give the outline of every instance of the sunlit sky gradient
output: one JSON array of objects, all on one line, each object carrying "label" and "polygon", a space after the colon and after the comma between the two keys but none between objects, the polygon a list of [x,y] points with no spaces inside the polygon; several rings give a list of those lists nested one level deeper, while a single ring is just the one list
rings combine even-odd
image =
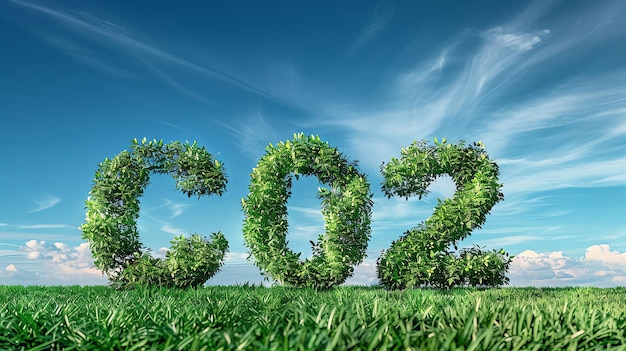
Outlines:
[{"label": "sunlit sky gradient", "polygon": [[[513,286],[626,286],[626,24],[626,2],[619,0],[593,1],[365,1],[187,1],[185,5],[154,1],[54,1],[0,0],[0,150],[0,284],[107,284],[93,263],[89,249],[78,228],[85,218],[85,204],[97,164],[129,147],[131,138],[196,141],[225,164],[228,178],[227,192],[221,197],[189,198],[176,191],[172,178],[154,175],[144,195],[138,225],[143,243],[160,254],[175,234],[223,232],[231,246],[223,267],[207,284],[262,283],[261,271],[248,260],[243,238],[241,199],[246,196],[250,173],[268,144],[293,138],[293,133],[316,134],[353,160],[358,160],[374,191],[372,234],[365,260],[346,283],[364,285],[377,284],[375,261],[403,232],[429,217],[439,198],[451,197],[454,187],[449,178],[434,183],[426,199],[386,199],[381,192],[380,164],[400,155],[400,149],[415,140],[483,141],[491,158],[499,164],[505,199],[494,207],[483,228],[475,232],[459,246],[481,245],[489,249],[503,248],[515,257],[509,276]],[[315,177],[295,181],[289,204],[289,249],[311,256],[310,242],[324,231]]]}]

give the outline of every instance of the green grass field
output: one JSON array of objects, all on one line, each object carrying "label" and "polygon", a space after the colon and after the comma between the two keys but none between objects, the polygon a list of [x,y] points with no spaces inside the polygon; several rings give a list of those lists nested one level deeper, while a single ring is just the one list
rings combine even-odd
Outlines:
[{"label": "green grass field", "polygon": [[626,315],[626,288],[508,288],[491,289],[459,288],[447,291],[420,289],[390,292],[378,287],[338,287],[328,292],[317,292],[307,289],[249,286],[208,287],[186,290],[148,288],[120,291],[107,287],[40,287],[0,286],[0,350],[593,350],[626,350]]}]

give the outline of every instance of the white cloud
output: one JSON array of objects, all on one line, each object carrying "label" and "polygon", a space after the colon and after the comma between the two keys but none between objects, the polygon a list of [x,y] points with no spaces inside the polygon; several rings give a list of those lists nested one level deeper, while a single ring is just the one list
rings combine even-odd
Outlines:
[{"label": "white cloud", "polygon": [[[350,285],[367,286],[374,285],[378,285],[379,282],[376,271],[376,257],[374,258],[365,258],[362,263],[354,267],[353,276],[347,279],[343,285],[349,286]],[[372,252],[368,252],[368,257],[374,256],[374,253]],[[378,251],[376,254],[380,254]]]},{"label": "white cloud", "polygon": [[26,242],[26,251],[35,251],[44,250],[42,249],[46,246],[46,242],[44,241],[30,240]]},{"label": "white cloud", "polygon": [[26,255],[27,259],[32,260],[37,260],[44,264],[45,269],[37,274],[43,279],[52,282],[58,280],[64,282],[69,282],[73,281],[77,283],[84,279],[91,280],[98,280],[102,276],[102,272],[94,267],[92,255],[88,243],[82,243],[78,246],[72,247],[64,243],[56,242],[53,244],[49,244],[45,241],[29,240],[24,246],[20,248]]},{"label": "white cloud", "polygon": [[244,252],[243,253],[239,252],[227,252],[225,255],[224,262],[225,266],[228,264],[247,264],[251,262],[246,258],[250,255],[249,254]]},{"label": "white cloud", "polygon": [[27,212],[28,213],[34,213],[42,211],[48,209],[52,207],[61,201],[60,198],[57,197],[49,194],[45,194],[41,199],[37,200],[33,199],[32,201],[36,203],[37,207],[36,208],[32,210]]},{"label": "white cloud", "polygon": [[[626,281],[626,253],[611,250],[610,245],[602,244],[588,247],[583,258],[570,257],[559,251],[541,253],[531,250],[525,250],[514,257],[508,275],[511,281],[511,286],[591,286],[605,287],[623,285]],[[44,241],[30,240],[20,249],[26,253],[29,261],[39,261],[37,269],[22,269],[13,264],[8,264],[0,275],[21,282],[56,284],[78,284],[88,282],[102,284],[107,283],[100,271],[93,267],[93,259],[87,242],[75,247],[62,243],[49,244]],[[378,284],[375,261],[381,253],[370,250],[362,263],[355,267],[354,276],[345,281],[345,285],[367,285]],[[242,252],[226,252],[223,271],[227,272],[234,271],[240,272],[245,267],[247,274],[253,274],[257,269],[247,258],[249,254]],[[166,247],[159,250],[159,257],[165,257]]]},{"label": "white cloud", "polygon": [[616,251],[611,251],[610,246],[606,244],[601,245],[595,245],[588,248],[585,253],[585,258],[584,258],[586,262],[596,262],[606,266],[614,267],[618,267],[626,273],[626,253],[620,253]]},{"label": "white cloud", "polygon": [[579,285],[605,287],[619,285],[626,281],[626,254],[611,250],[608,244],[588,246],[584,256],[578,259],[566,256],[560,251],[541,253],[531,250],[526,250],[515,256],[512,261],[509,275],[512,286],[575,286]]},{"label": "white cloud", "polygon": [[162,247],[157,250],[157,251],[152,253],[152,256],[156,258],[164,259],[166,255],[166,254],[169,250],[169,248],[163,247]]},{"label": "white cloud", "polygon": [[9,225],[5,223],[0,223],[0,227],[7,226]]}]

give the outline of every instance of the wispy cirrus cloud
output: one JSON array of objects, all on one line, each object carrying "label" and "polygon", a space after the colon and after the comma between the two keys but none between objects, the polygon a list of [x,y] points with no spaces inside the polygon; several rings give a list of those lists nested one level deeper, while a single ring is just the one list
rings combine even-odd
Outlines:
[{"label": "wispy cirrus cloud", "polygon": [[[169,220],[177,217],[183,214],[186,208],[193,205],[187,204],[177,203],[168,199],[163,199],[163,204],[154,208],[144,209],[143,216],[158,224],[161,232],[174,235],[186,235],[187,231],[186,230],[174,227]],[[162,210],[165,209],[169,212],[169,216],[152,214],[156,211]],[[167,221],[163,218],[169,219]]]},{"label": "wispy cirrus cloud", "polygon": [[57,35],[45,31],[37,30],[38,33],[44,41],[53,47],[57,48],[78,62],[88,67],[94,68],[106,74],[116,78],[125,79],[133,79],[137,77],[137,75],[131,67],[127,67],[117,60],[105,59],[99,54],[93,50],[81,45],[76,44]]},{"label": "wispy cirrus cloud", "polygon": [[180,131],[184,132],[188,134],[193,135],[194,133],[175,124],[164,121],[159,121],[159,123],[170,127]]},{"label": "wispy cirrus cloud", "polygon": [[226,123],[216,119],[211,121],[230,132],[235,137],[227,140],[231,143],[241,152],[249,156],[253,160],[258,160],[259,156],[262,155],[265,149],[270,143],[274,144],[281,140],[285,140],[285,136],[280,134],[277,129],[273,124],[269,124],[261,106],[259,105],[243,122],[236,124]]},{"label": "wispy cirrus cloud", "polygon": [[[622,87],[626,79],[626,72],[618,72],[610,79],[601,76],[598,82],[566,85],[543,97],[526,102],[524,106],[513,107],[504,112],[498,112],[502,117],[492,123],[487,130],[485,141],[497,153],[502,153],[505,149],[524,150],[524,155],[517,158],[502,158],[497,161],[502,167],[503,178],[507,192],[517,193],[542,191],[573,187],[591,187],[618,186],[626,184],[626,177],[622,171],[626,166],[626,157],[620,156],[626,154],[626,129],[623,117],[626,113],[626,90]],[[534,137],[528,137],[532,131]],[[579,130],[586,130],[583,135]],[[544,146],[537,149],[536,145]]]},{"label": "wispy cirrus cloud", "polygon": [[396,84],[398,90],[406,90],[411,91],[423,84],[428,83],[430,84],[437,83],[441,77],[442,71],[447,62],[448,56],[450,52],[458,43],[453,43],[442,50],[438,57],[434,59],[430,59],[425,62],[421,63],[417,67],[410,71],[405,73],[400,73]]},{"label": "wispy cirrus cloud", "polygon": [[44,194],[41,199],[36,199],[38,200],[33,199],[32,201],[36,203],[36,208],[32,210],[27,212],[28,213],[34,213],[46,210],[54,206],[59,203],[61,199],[53,195],[48,194]]},{"label": "wispy cirrus cloud", "polygon": [[166,210],[169,214],[169,219],[175,218],[183,214],[186,208],[195,206],[193,204],[183,203],[176,202],[166,198],[162,198],[162,204],[157,206],[144,209],[144,214],[152,220],[162,224],[166,223],[162,218],[166,217],[161,214],[158,217],[151,214],[159,211]]},{"label": "wispy cirrus cloud", "polygon": [[[587,154],[600,144],[612,141],[616,138],[624,137],[626,133],[625,123],[620,117],[626,113],[626,89],[624,85],[626,81],[626,71],[622,70],[609,74],[597,75],[593,77],[572,79],[539,96],[524,100],[523,103],[512,104],[493,112],[494,116],[493,121],[486,127],[486,139],[494,150],[506,147],[512,142],[517,140],[526,133],[541,130],[550,130],[558,127],[568,137],[578,136],[571,133],[578,133],[579,127],[587,125],[589,133],[576,140],[563,139],[571,145],[564,145],[560,148],[573,149],[575,155],[567,154],[570,159]],[[561,135],[551,135],[549,141],[561,140]]]},{"label": "wispy cirrus cloud", "polygon": [[[481,48],[471,60],[469,67],[455,84],[450,93],[462,103],[458,107],[464,106],[476,108],[481,99],[485,98],[492,92],[501,87],[519,74],[524,68],[520,63],[540,45],[551,32],[547,29],[542,29],[531,32],[524,32],[513,29],[506,29],[502,27],[497,27],[486,31],[481,36],[484,42]],[[453,110],[455,114],[461,110]]]},{"label": "wispy cirrus cloud", "polygon": [[298,239],[317,241],[319,234],[324,234],[325,230],[323,225],[305,225],[298,223],[297,224],[291,225],[289,229],[289,237],[294,238],[300,238]]},{"label": "wispy cirrus cloud", "polygon": [[497,27],[479,35],[481,42],[468,57],[462,69],[454,68],[458,73],[444,81],[440,80],[441,75],[446,69],[449,57],[454,56],[457,62],[461,57],[460,45],[464,39],[469,40],[473,38],[463,36],[425,61],[418,62],[414,70],[407,72],[399,72],[391,85],[393,88],[382,107],[367,106],[367,110],[343,109],[340,105],[326,104],[324,113],[335,118],[324,122],[332,125],[341,127],[348,131],[348,138],[355,149],[369,156],[363,164],[373,169],[376,165],[369,160],[386,160],[413,140],[430,139],[437,131],[446,130],[452,126],[457,130],[466,128],[473,123],[481,123],[473,120],[471,116],[477,114],[489,96],[520,73],[519,63],[532,53],[550,31],[543,30],[533,33],[510,31]]},{"label": "wispy cirrus cloud", "polygon": [[350,46],[349,53],[353,53],[356,51],[368,42],[372,40],[389,24],[393,17],[395,9],[393,4],[386,2],[379,2],[376,6],[373,14],[368,21],[353,44]]},{"label": "wispy cirrus cloud", "polygon": [[[480,245],[487,245],[497,247],[502,247],[507,246],[524,243],[529,243],[534,241],[538,241],[545,240],[545,237],[534,235],[513,235],[507,234],[506,236],[502,236],[503,232],[498,232],[499,235],[498,238],[493,239],[481,240]],[[528,232],[530,228],[526,227],[523,231]]]},{"label": "wispy cirrus cloud", "polygon": [[16,228],[21,229],[45,229],[64,228],[68,228],[72,227],[72,226],[64,224],[36,224],[32,225],[15,225]]},{"label": "wispy cirrus cloud", "polygon": [[161,230],[166,233],[176,235],[184,235],[186,234],[185,230],[177,228],[174,227],[168,224],[166,224],[160,227]]},{"label": "wispy cirrus cloud", "polygon": [[534,46],[542,42],[542,38],[550,33],[550,31],[546,29],[539,31],[536,33],[523,33],[519,34],[509,33],[505,33],[501,27],[497,27],[492,29],[491,29],[484,33],[485,37],[496,42],[497,44],[512,48],[516,51],[525,51],[533,49]]},{"label": "wispy cirrus cloud", "polygon": [[[62,10],[49,6],[31,3],[18,0],[9,0],[13,3],[48,16],[71,29],[74,33],[85,37],[95,43],[109,48],[117,54],[123,54],[137,64],[156,74],[161,80],[176,90],[189,97],[210,103],[210,99],[186,86],[171,75],[166,74],[162,66],[167,65],[179,69],[184,69],[211,79],[217,79],[231,85],[242,89],[269,100],[281,103],[286,103],[249,83],[225,71],[192,62],[179,56],[166,51],[135,38],[124,28],[110,21],[105,20],[86,12]],[[97,60],[87,59],[88,65],[103,69],[102,64]],[[65,50],[68,45],[60,45],[61,49]],[[111,69],[104,67],[106,71]],[[115,68],[116,72],[121,69]]]},{"label": "wispy cirrus cloud", "polygon": [[156,65],[150,62],[151,61],[143,58],[144,57],[139,57],[139,59],[143,64],[146,67],[151,71],[158,77],[180,93],[191,98],[211,105],[215,105],[216,103],[208,98],[204,96],[199,93],[194,92],[192,89],[187,87],[182,83],[176,80],[172,75],[167,73],[164,68],[160,68]]},{"label": "wispy cirrus cloud", "polygon": [[[467,31],[438,52],[417,63],[414,70],[399,73],[389,95],[375,107],[367,106],[367,110],[351,108],[347,109],[331,102],[324,105],[325,115],[334,117],[324,122],[344,129],[356,156],[370,170],[377,170],[379,163],[398,154],[398,150],[414,140],[445,136],[449,139],[482,140],[491,156],[500,164],[507,197],[523,192],[535,192],[574,186],[607,186],[624,184],[624,158],[618,156],[626,150],[626,128],[623,117],[626,110],[625,71],[610,69],[599,74],[584,74],[568,77],[538,92],[516,96],[517,83],[526,81],[528,76],[536,78],[548,67],[556,65],[567,49],[595,45],[591,39],[626,34],[613,23],[615,11],[626,14],[626,6],[618,6],[615,1],[592,6],[593,17],[565,17],[547,28],[537,20],[554,7],[535,4],[508,23],[480,31]],[[582,28],[588,28],[601,19],[603,24],[595,27],[593,35],[577,35],[579,30],[570,25],[575,22]],[[595,160],[581,164],[582,158]],[[523,151],[518,159],[510,157]]]},{"label": "wispy cirrus cloud", "polygon": [[572,163],[559,168],[553,168],[549,166],[531,168],[527,167],[520,171],[509,176],[503,177],[505,184],[504,189],[509,192],[517,193],[538,192],[543,191],[577,187],[596,187],[619,186],[626,184],[626,176],[621,170],[626,169],[626,157],[618,159],[602,161],[585,162],[584,164],[578,164]]},{"label": "wispy cirrus cloud", "polygon": [[19,247],[19,245],[12,244],[6,243],[0,243],[0,245],[14,247]]},{"label": "wispy cirrus cloud", "polygon": [[310,219],[321,220],[323,220],[323,216],[321,212],[320,208],[311,208],[295,206],[289,206],[288,209],[290,211],[294,211]]},{"label": "wispy cirrus cloud", "polygon": [[177,217],[183,214],[185,209],[188,207],[193,206],[190,204],[178,203],[170,200],[168,199],[164,199],[164,205],[171,213],[170,219]]}]

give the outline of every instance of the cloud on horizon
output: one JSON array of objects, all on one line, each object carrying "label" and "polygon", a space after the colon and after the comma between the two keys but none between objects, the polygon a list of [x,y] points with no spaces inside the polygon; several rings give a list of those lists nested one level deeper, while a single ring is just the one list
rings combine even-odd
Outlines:
[{"label": "cloud on horizon", "polygon": [[20,263],[11,263],[4,269],[4,278],[25,284],[36,285],[42,284],[49,285],[72,284],[101,284],[107,281],[99,270],[94,267],[91,253],[88,243],[82,243],[78,246],[72,247],[64,243],[58,242],[50,244],[45,241],[30,240],[18,248],[18,253],[22,255],[23,259],[13,258]]},{"label": "cloud on horizon", "polygon": [[586,250],[584,256],[579,259],[563,255],[563,251],[557,251],[541,253],[531,250],[526,250],[515,256],[512,261],[509,275],[512,286],[586,286],[609,287],[618,286],[626,284],[626,254],[612,250],[608,244],[590,245]]},{"label": "cloud on horizon", "polygon": [[[539,287],[556,286],[589,286],[606,287],[623,286],[626,282],[626,253],[613,250],[606,243],[587,247],[583,257],[577,258],[564,255],[562,251],[546,252],[542,253],[531,250],[526,250],[518,254],[513,258],[508,276],[512,287],[531,286]],[[0,278],[9,282],[29,285],[90,284],[107,284],[107,280],[94,265],[88,242],[73,247],[61,242],[50,244],[44,241],[29,240],[16,251],[27,260],[21,262],[17,257],[15,263],[8,263],[0,272]],[[367,285],[378,284],[376,273],[376,260],[381,253],[368,250],[367,256],[361,264],[355,267],[355,275],[346,281],[345,285]],[[238,272],[245,267],[253,273],[257,268],[247,258],[249,253],[241,252],[227,252],[224,264],[219,273],[221,282],[234,271]],[[164,258],[167,248],[162,248],[155,252],[156,257]]]}]

